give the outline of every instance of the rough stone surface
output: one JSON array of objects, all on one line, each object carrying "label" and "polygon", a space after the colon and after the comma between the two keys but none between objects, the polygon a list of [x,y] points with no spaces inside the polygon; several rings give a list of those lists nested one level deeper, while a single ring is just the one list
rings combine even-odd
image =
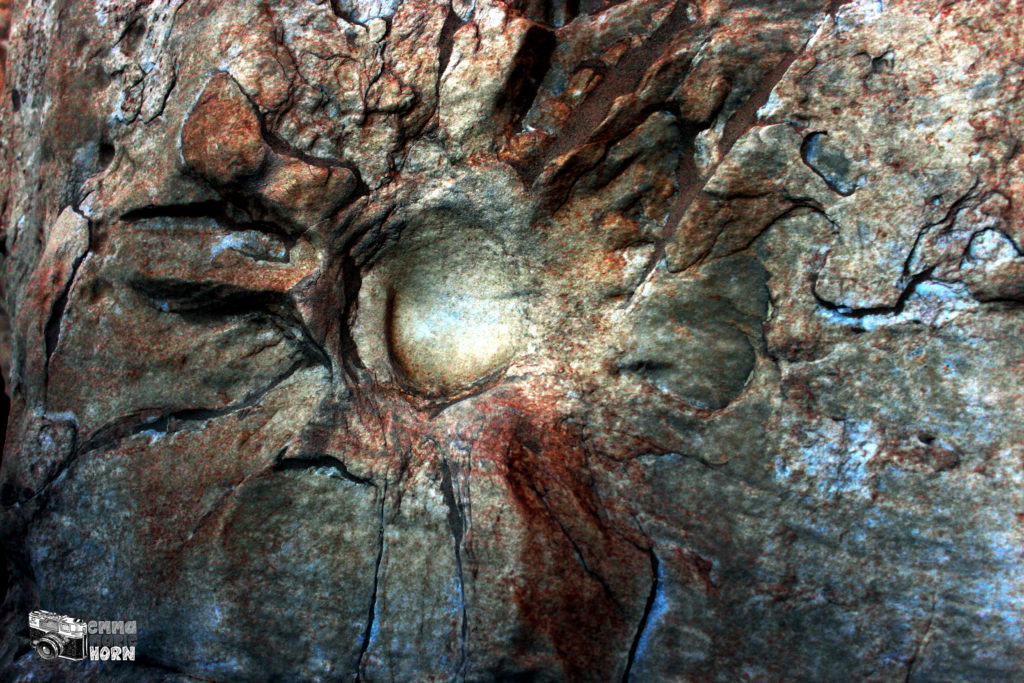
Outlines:
[{"label": "rough stone surface", "polygon": [[[1024,678],[1024,317],[1024,3],[931,0],[272,0],[71,0],[0,3],[0,230],[0,356],[11,407],[0,475],[2,540],[10,582],[0,619],[2,680],[725,681],[747,680],[1018,681]],[[27,612],[41,607],[85,619],[138,621],[136,662],[43,662],[24,636]]]}]

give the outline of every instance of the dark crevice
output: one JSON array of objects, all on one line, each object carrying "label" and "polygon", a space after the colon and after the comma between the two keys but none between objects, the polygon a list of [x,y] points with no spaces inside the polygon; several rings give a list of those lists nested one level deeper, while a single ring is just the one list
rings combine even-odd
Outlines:
[{"label": "dark crevice", "polygon": [[910,683],[912,679],[912,674],[925,642],[930,633],[935,614],[935,610],[937,602],[937,595],[933,595],[932,603],[929,612],[928,617],[920,638],[916,640],[913,650],[907,662],[907,667],[904,679],[904,683]]},{"label": "dark crevice", "polygon": [[129,287],[140,294],[152,306],[166,312],[186,314],[195,313],[199,317],[218,317],[243,316],[254,313],[267,312],[278,312],[291,306],[287,296],[278,292],[263,290],[250,290],[239,286],[213,282],[202,282],[137,276],[127,281]]},{"label": "dark crevice", "polygon": [[[578,562],[586,574],[598,583],[601,587],[603,591],[616,606],[620,606],[619,602],[607,580],[594,570],[590,568],[579,545],[559,519],[555,518],[549,507],[549,512],[565,538],[569,541]],[[545,508],[548,502],[544,501]]]},{"label": "dark crevice", "polygon": [[104,135],[99,142],[97,159],[98,167],[98,173],[106,170],[115,157],[116,149],[113,143]]},{"label": "dark crevice", "polygon": [[288,263],[289,259],[287,254],[297,243],[298,237],[296,233],[273,221],[253,217],[253,207],[239,206],[226,199],[218,199],[178,205],[152,205],[131,210],[121,215],[119,219],[127,223],[163,219],[207,220],[232,232],[254,231],[278,240],[285,249],[286,254],[280,258],[261,256],[257,257],[241,249],[235,250],[256,260]]},{"label": "dark crevice", "polygon": [[328,373],[329,377],[328,382],[333,384],[333,368],[330,356],[321,344],[314,339],[310,330],[303,321],[286,320],[282,321],[272,317],[275,323],[283,322],[285,324],[275,324],[277,331],[289,342],[295,345],[297,349],[310,363],[322,366]]},{"label": "dark crevice", "polygon": [[607,76],[609,69],[607,64],[599,59],[595,58],[587,58],[578,62],[571,72],[570,76],[575,76],[585,70],[593,71],[596,75],[603,79]]},{"label": "dark crevice", "polygon": [[570,545],[576,559],[586,575],[600,585],[603,591],[613,604],[621,608],[614,592],[604,577],[589,567],[581,548],[564,525],[551,508],[543,491],[533,482],[529,480],[527,484],[541,503],[550,518]]},{"label": "dark crevice", "polygon": [[[803,54],[810,36],[801,47],[784,55],[778,64],[764,75],[760,83],[731,115],[725,124],[718,146],[718,160],[703,175],[699,172],[693,159],[692,146],[695,135],[687,138],[692,150],[684,154],[678,176],[678,194],[669,211],[662,238],[666,244],[670,241],[689,208],[703,191],[710,179],[714,177],[720,165],[728,158],[735,143],[744,135],[757,126],[757,112],[768,100],[772,92],[792,65]],[[835,9],[847,0],[830,3],[829,12],[834,14]],[[710,249],[690,261],[699,262],[708,256]],[[708,124],[721,117],[721,108],[711,116]],[[660,262],[663,251],[663,246],[655,262]],[[692,263],[680,264],[684,268]]]},{"label": "dark crevice", "polygon": [[849,163],[841,153],[833,150],[822,150],[822,140],[828,136],[827,131],[815,131],[805,135],[800,147],[800,153],[803,163],[822,179],[831,190],[844,197],[852,195],[857,189],[856,184],[848,181],[844,176],[849,170]]},{"label": "dark crevice", "polygon": [[49,362],[55,350],[59,340],[60,326],[64,316],[70,293],[76,279],[79,267],[84,260],[88,250],[77,258],[72,263],[71,273],[66,284],[60,294],[51,307],[50,314],[44,328],[44,339],[46,366],[49,367]]},{"label": "dark crevice", "polygon": [[363,675],[364,658],[369,648],[376,616],[380,569],[383,557],[385,538],[385,508],[388,490],[387,480],[385,479],[382,489],[379,516],[378,543],[378,551],[375,563],[371,597],[366,626],[362,635],[354,680],[360,681],[367,680]]},{"label": "dark crevice", "polygon": [[350,162],[335,158],[327,158],[317,157],[295,147],[277,134],[273,128],[275,117],[280,115],[279,112],[265,112],[246,94],[244,89],[232,78],[233,82],[246,97],[259,123],[261,136],[265,144],[273,151],[282,156],[296,159],[312,166],[329,169],[334,168],[343,168],[349,171],[355,180],[355,186],[348,199],[350,203],[360,196],[367,196],[370,191],[357,166]]},{"label": "dark crevice", "polygon": [[[834,226],[833,221],[822,207],[813,199],[806,198],[786,197],[794,204],[773,218],[754,235],[738,246],[725,253],[718,253],[721,258],[746,251],[759,239],[778,223],[801,212],[808,211],[818,215]],[[704,256],[708,255],[714,251],[714,247],[718,244],[718,235],[715,239],[714,243]]]},{"label": "dark crevice", "polygon": [[327,169],[336,168],[342,168],[348,170],[353,176],[355,180],[355,188],[349,198],[350,201],[369,194],[369,188],[363,179],[357,166],[353,163],[334,158],[316,157],[293,146],[270,129],[265,116],[260,116],[262,137],[268,146],[279,155],[297,159],[309,165]]},{"label": "dark crevice", "polygon": [[450,58],[453,50],[454,36],[457,30],[463,25],[462,21],[453,9],[449,7],[447,15],[440,31],[438,43],[438,72],[437,81],[438,87],[450,61]]},{"label": "dark crevice", "polygon": [[252,290],[233,285],[166,279],[148,278],[137,276],[126,283],[150,306],[164,313],[176,315],[187,322],[198,324],[222,321],[227,318],[251,319],[275,327],[284,340],[292,343],[313,363],[331,369],[330,356],[314,337],[290,297],[279,292]]},{"label": "dark crevice", "polygon": [[519,10],[524,13],[526,17],[533,21],[555,28],[562,27],[572,22],[580,13],[580,0],[535,0],[531,2],[527,0],[520,3]]},{"label": "dark crevice", "polygon": [[[329,169],[334,168],[343,168],[351,173],[355,181],[355,185],[346,202],[348,204],[363,196],[369,195],[370,189],[356,164],[341,159],[317,157],[295,147],[277,134],[274,130],[275,118],[280,116],[280,110],[265,112],[253,100],[246,91],[235,79],[229,75],[234,84],[248,101],[259,123],[261,137],[266,145],[273,151],[282,156],[296,159],[312,166]],[[287,48],[282,42],[280,47]]]},{"label": "dark crevice", "polygon": [[223,219],[225,214],[224,203],[218,199],[199,202],[169,205],[151,205],[133,209],[121,215],[120,220],[124,222],[132,222],[160,218],[203,218],[217,220]]},{"label": "dark crevice", "polygon": [[177,85],[177,69],[176,62],[172,62],[171,67],[171,75],[170,82],[162,95],[159,107],[154,113],[142,122],[147,124],[162,116],[165,110],[171,94]]},{"label": "dark crevice", "polygon": [[341,168],[346,170],[354,177],[354,188],[341,204],[347,206],[359,198],[369,195],[371,191],[357,165],[351,162],[338,159],[328,159],[313,156],[294,147],[270,130],[265,117],[260,117],[262,135],[264,140],[273,151],[282,156],[294,158],[313,166],[324,168]]},{"label": "dark crevice", "polygon": [[894,66],[895,55],[891,49],[887,49],[878,56],[874,56],[868,55],[871,60],[871,73],[877,74],[893,70]]},{"label": "dark crevice", "polygon": [[491,389],[498,384],[506,377],[507,365],[500,366],[493,371],[460,390],[455,395],[433,394],[426,394],[409,379],[399,363],[394,361],[392,366],[399,381],[403,395],[414,407],[422,411],[431,418],[435,418],[448,409],[471,398]]},{"label": "dark crevice", "polygon": [[617,364],[616,368],[621,372],[644,374],[675,369],[676,366],[672,363],[651,359],[641,359],[627,363]]},{"label": "dark crevice", "polygon": [[119,47],[122,53],[129,57],[133,55],[145,35],[147,28],[144,14],[133,14],[124,26],[120,34],[113,45]]},{"label": "dark crevice", "polygon": [[578,13],[582,15],[590,15],[602,12],[612,8],[628,0],[577,0]]},{"label": "dark crevice", "polygon": [[345,11],[341,4],[341,0],[330,0],[330,6],[334,16],[348,23],[360,26],[365,26],[365,23],[355,19],[351,12]]},{"label": "dark crevice", "polygon": [[648,550],[651,563],[651,586],[640,621],[637,627],[628,655],[627,662],[622,679],[622,683],[629,683],[633,667],[644,635],[649,626],[655,602],[660,589],[661,577],[661,569],[660,562],[652,547]]},{"label": "dark crevice", "polygon": [[351,255],[354,264],[358,267],[369,267],[378,261],[382,254],[391,249],[408,223],[408,219],[395,213],[401,208],[390,202],[383,206],[368,206],[369,202],[362,202],[361,208],[368,211],[368,215],[356,216],[351,211],[342,218],[332,231],[332,236],[337,246],[332,250],[337,253]]},{"label": "dark crevice", "polygon": [[837,13],[840,8],[845,5],[853,1],[854,0],[829,0],[828,5],[826,9],[827,13],[834,17]]},{"label": "dark crevice", "polygon": [[606,118],[617,98],[635,92],[650,68],[668,52],[677,36],[692,24],[687,11],[689,3],[684,0],[679,0],[661,25],[638,47],[630,51],[612,68],[603,68],[604,78],[577,109],[566,129],[561,131],[551,146],[542,156],[521,171],[530,184],[537,179],[549,162],[575,149],[579,149],[593,141],[592,135]]},{"label": "dark crevice", "polygon": [[[241,412],[257,405],[265,395],[295,374],[300,369],[309,365],[305,358],[292,364],[289,369],[263,387],[253,392],[241,401],[217,409],[203,408],[187,409],[154,415],[136,414],[114,420],[98,428],[78,446],[77,440],[71,456],[62,461],[39,488],[32,494],[31,499],[37,499],[80,458],[94,451],[105,451],[116,447],[128,438],[150,431],[160,435],[166,435],[198,426],[207,421]],[[43,502],[33,513],[33,518],[37,519],[45,509],[49,498],[42,498]]]},{"label": "dark crevice", "polygon": [[237,491],[241,485],[248,481],[249,477],[245,477],[232,485],[219,496],[200,517],[193,526],[189,534],[181,544],[176,548],[176,552],[180,552],[190,545],[195,536],[212,520],[223,510],[228,501]]},{"label": "dark crevice", "polygon": [[859,318],[875,315],[898,315],[902,313],[909,299],[920,284],[931,279],[936,266],[932,266],[917,274],[908,281],[894,304],[890,306],[884,305],[858,308],[846,307],[824,299],[816,292],[816,275],[811,291],[818,305],[827,310],[836,312],[846,317]]},{"label": "dark crevice", "polygon": [[372,487],[376,486],[371,480],[358,476],[350,472],[344,462],[332,455],[323,454],[315,455],[288,457],[279,457],[272,467],[273,472],[300,471],[322,471],[329,477],[342,479],[363,486]]},{"label": "dark crevice", "polygon": [[[242,400],[217,409],[203,408],[187,409],[149,416],[134,415],[112,421],[94,431],[78,451],[76,458],[95,450],[108,450],[126,439],[146,431],[151,431],[162,434],[169,434],[198,425],[209,420],[231,415],[255,406],[262,400],[264,396],[309,364],[305,358],[296,362],[280,375]],[[60,471],[51,478],[56,479]]]},{"label": "dark crevice", "polygon": [[992,310],[1020,310],[1024,305],[1024,295],[1016,296],[992,296],[974,295],[974,298],[981,303],[991,305]]},{"label": "dark crevice", "polygon": [[913,244],[903,264],[902,273],[904,277],[908,277],[921,241],[932,227],[943,226],[947,229],[951,228],[960,212],[965,208],[966,203],[976,198],[976,191],[981,181],[980,177],[976,177],[972,186],[952,203],[942,218],[937,221],[922,226],[918,231]]},{"label": "dark crevice", "polygon": [[448,523],[453,539],[456,568],[460,594],[461,615],[460,648],[459,658],[455,670],[455,676],[463,674],[467,659],[468,624],[465,586],[461,547],[465,531],[465,514],[455,495],[452,473],[448,460],[441,463],[442,475],[441,490],[448,509]]},{"label": "dark crevice", "polygon": [[354,381],[359,371],[365,368],[360,357],[358,347],[354,339],[351,326],[355,318],[358,305],[358,298],[362,283],[361,269],[356,265],[352,256],[346,252],[343,256],[340,268],[340,282],[342,306],[339,329],[339,350],[345,371]]},{"label": "dark crevice", "polygon": [[533,26],[527,31],[521,50],[514,56],[515,66],[506,83],[501,99],[497,104],[498,109],[504,108],[508,109],[509,119],[506,125],[508,135],[514,134],[533,105],[543,79],[550,69],[552,56],[557,43],[554,34],[550,31],[539,26]]}]

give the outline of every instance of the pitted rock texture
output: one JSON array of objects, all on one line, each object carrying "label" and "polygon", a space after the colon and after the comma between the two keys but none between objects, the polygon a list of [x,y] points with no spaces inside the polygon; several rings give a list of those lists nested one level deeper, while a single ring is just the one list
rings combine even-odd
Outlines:
[{"label": "pitted rock texture", "polygon": [[[923,0],[581,0],[270,0],[0,2],[2,299],[0,352],[11,408],[0,474],[3,546],[10,580],[1,623],[3,680],[718,681],[753,680],[1012,681],[1024,679],[1024,398],[1024,143],[1024,3]],[[137,620],[135,662],[43,662],[23,635],[28,611],[41,608],[91,620]]]}]

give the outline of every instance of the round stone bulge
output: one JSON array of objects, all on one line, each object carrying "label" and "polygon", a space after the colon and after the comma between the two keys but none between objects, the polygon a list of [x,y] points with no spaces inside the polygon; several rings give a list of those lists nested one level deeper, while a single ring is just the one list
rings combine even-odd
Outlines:
[{"label": "round stone bulge", "polygon": [[429,397],[455,396],[489,381],[501,373],[520,350],[524,335],[524,297],[517,265],[499,241],[481,228],[457,223],[439,228],[425,229],[413,234],[400,252],[385,263],[387,286],[386,330],[389,353],[394,368],[413,390]]}]

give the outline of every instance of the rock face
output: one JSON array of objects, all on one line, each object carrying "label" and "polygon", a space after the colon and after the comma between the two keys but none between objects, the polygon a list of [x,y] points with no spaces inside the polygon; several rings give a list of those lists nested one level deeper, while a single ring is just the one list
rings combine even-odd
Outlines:
[{"label": "rock face", "polygon": [[[921,0],[582,0],[290,0],[223,2],[212,0],[66,0],[15,4],[2,83],[2,358],[11,408],[2,464],[3,546],[11,579],[1,623],[3,680],[727,681],[744,680],[1012,681],[1024,679],[1024,145],[1024,3]],[[21,635],[28,611],[41,608],[89,620],[137,620],[136,662],[44,662]]]}]

